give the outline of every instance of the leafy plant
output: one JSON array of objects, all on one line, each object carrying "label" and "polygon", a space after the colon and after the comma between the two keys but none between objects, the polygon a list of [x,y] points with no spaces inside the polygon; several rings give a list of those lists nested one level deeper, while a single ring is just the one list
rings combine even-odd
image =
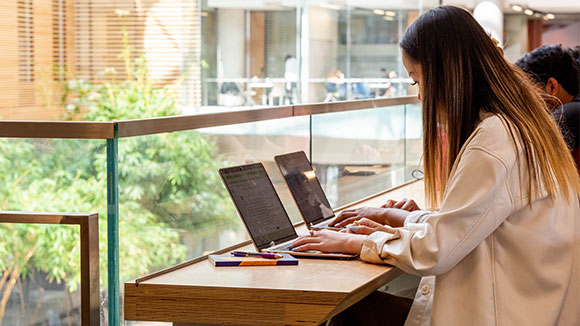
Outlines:
[{"label": "leafy plant", "polygon": [[[224,164],[216,153],[214,145],[196,131],[188,131],[122,139],[119,140],[120,230],[120,270],[121,282],[186,259],[188,249],[180,242],[180,234],[204,232],[209,229],[226,229],[235,227],[236,214],[217,175],[217,169]],[[106,234],[107,206],[106,149],[104,140],[0,140],[0,208],[7,210],[85,212],[99,212],[99,227],[101,282],[106,282]],[[105,121],[135,119],[179,114],[177,85],[159,85],[151,79],[145,55],[131,59],[132,50],[127,44],[127,34],[124,33],[125,48],[122,54],[127,72],[122,77],[112,68],[105,70],[97,82],[79,79],[70,79],[63,84],[62,103],[67,110],[66,119],[80,118],[91,121]],[[32,270],[44,271],[52,281],[65,282],[71,291],[77,289],[80,279],[78,228],[57,226],[11,224],[0,224],[0,270],[5,271],[0,276],[0,292],[4,289],[0,304],[0,323],[8,299],[16,281]]]}]

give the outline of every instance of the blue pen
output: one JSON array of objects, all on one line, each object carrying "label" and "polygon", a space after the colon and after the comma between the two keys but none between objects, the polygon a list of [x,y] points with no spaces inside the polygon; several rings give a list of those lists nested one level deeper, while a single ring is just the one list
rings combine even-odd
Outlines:
[{"label": "blue pen", "polygon": [[283,258],[283,255],[271,253],[264,253],[252,252],[238,251],[234,251],[230,253],[234,256],[239,257],[258,256],[263,258],[272,259],[276,259]]}]

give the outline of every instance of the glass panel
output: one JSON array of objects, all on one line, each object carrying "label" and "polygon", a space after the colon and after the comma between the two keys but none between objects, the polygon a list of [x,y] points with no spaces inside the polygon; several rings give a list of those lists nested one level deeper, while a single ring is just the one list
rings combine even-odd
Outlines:
[{"label": "glass panel", "polygon": [[[106,243],[107,239],[106,162],[105,140],[31,139],[0,139],[0,182],[3,186],[0,191],[0,205],[4,211],[21,211],[99,213],[100,271],[102,308],[106,299],[107,264]],[[21,231],[21,238],[1,235],[0,239],[12,239],[8,241],[0,241],[0,263],[6,268],[7,261],[1,247],[12,246],[25,238],[37,244],[34,258],[30,259],[26,268],[28,280],[22,275],[26,271],[20,270],[21,280],[16,286],[22,286],[28,297],[24,297],[24,305],[20,304],[19,292],[11,297],[19,313],[11,312],[12,316],[26,315],[26,319],[12,319],[19,325],[30,320],[47,322],[47,310],[34,308],[39,302],[44,308],[44,302],[52,302],[53,290],[57,291],[54,298],[63,307],[78,302],[71,299],[77,294],[67,293],[66,288],[76,290],[80,278],[78,260],[72,261],[68,254],[78,254],[79,239],[78,228],[70,229],[65,226],[58,226],[54,229],[44,226],[22,225],[18,228],[30,228],[30,232]],[[57,308],[46,308],[52,310],[51,315],[56,320],[68,320],[66,310],[53,310]],[[38,296],[42,294],[35,290],[39,286],[46,286],[42,300]],[[48,251],[40,255],[40,249]],[[21,313],[22,306],[26,313]]]},{"label": "glass panel", "polygon": [[0,323],[5,326],[60,325],[81,325],[80,268],[80,230],[79,226],[58,225],[12,224],[0,223],[0,239],[11,239],[0,244],[0,255],[2,259],[0,263]]},{"label": "glass panel", "polygon": [[297,83],[299,75],[299,67],[297,58],[296,7],[294,1],[277,0],[265,2],[256,2],[251,5],[243,1],[230,1],[204,0],[201,5],[202,27],[202,60],[203,106],[227,106],[231,107],[277,105],[297,103],[298,97]]},{"label": "glass panel", "polygon": [[119,139],[120,229],[121,283],[203,254],[250,239],[219,176],[218,169],[224,167],[262,161],[289,214],[294,222],[299,220],[298,212],[273,160],[274,155],[300,150],[309,151],[309,116],[209,128],[201,130]]},{"label": "glass panel", "polygon": [[421,104],[410,104],[405,106],[406,110],[405,119],[405,140],[406,144],[405,146],[406,162],[405,181],[409,181],[415,178],[420,178],[423,176],[422,157],[422,139],[423,135],[422,120],[422,108]]},{"label": "glass panel", "polygon": [[312,147],[312,161],[319,179],[331,204],[335,208],[403,183],[404,179],[405,131],[405,113],[404,106],[389,107],[349,112],[317,115],[312,116],[312,128],[313,132]]},{"label": "glass panel", "polygon": [[404,96],[411,80],[407,77],[401,62],[401,53],[398,43],[406,27],[414,21],[424,7],[432,7],[438,4],[436,0],[379,4],[375,1],[294,1],[278,0],[252,3],[231,1],[205,0],[201,4],[202,46],[201,54],[203,98],[202,105],[211,108],[222,106],[237,108],[244,106],[285,105],[297,103],[310,103],[382,97]]}]

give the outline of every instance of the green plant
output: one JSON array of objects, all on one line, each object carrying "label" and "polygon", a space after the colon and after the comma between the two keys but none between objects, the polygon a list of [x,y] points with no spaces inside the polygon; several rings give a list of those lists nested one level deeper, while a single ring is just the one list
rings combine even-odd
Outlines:
[{"label": "green plant", "polygon": [[[180,241],[180,232],[200,233],[210,229],[236,227],[236,214],[217,175],[217,169],[224,164],[215,151],[215,146],[196,131],[190,131],[129,138],[119,140],[120,240],[121,282],[186,259],[187,249]],[[101,281],[105,283],[107,250],[106,152],[104,140],[0,140],[0,207],[5,210],[99,212]],[[63,83],[63,104],[67,110],[66,119],[79,118],[92,121],[104,121],[134,119],[178,114],[178,100],[177,85],[158,85],[151,79],[144,55],[132,60],[124,32],[125,48],[122,54],[127,71],[122,79],[114,69],[107,69],[98,81],[71,79]],[[0,304],[0,324],[7,300],[17,280],[31,270],[43,271],[55,282],[65,281],[71,292],[76,289],[80,280],[78,263],[79,241],[78,230],[72,227],[0,224],[0,270],[5,271],[0,277],[0,292],[4,289]]]}]

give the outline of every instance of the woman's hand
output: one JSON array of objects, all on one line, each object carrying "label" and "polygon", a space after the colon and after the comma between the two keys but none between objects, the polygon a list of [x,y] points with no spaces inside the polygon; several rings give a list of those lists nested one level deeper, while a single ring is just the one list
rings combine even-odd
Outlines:
[{"label": "woman's hand", "polygon": [[365,235],[353,234],[344,233],[326,230],[312,232],[312,235],[300,236],[292,245],[293,250],[298,251],[316,250],[323,252],[338,252],[345,253],[360,254],[363,241],[366,237]]},{"label": "woman's hand", "polygon": [[394,227],[402,227],[406,218],[409,213],[409,211],[396,208],[383,208],[361,207],[362,208],[344,210],[332,221],[328,225],[333,226],[342,227],[364,218],[374,221],[382,225],[388,225]]},{"label": "woman's hand", "polygon": [[342,227],[352,223],[363,218],[366,218],[372,220],[381,224],[389,224],[386,215],[386,210],[382,208],[366,207],[361,207],[356,209],[348,209],[341,212],[334,220],[329,223],[329,226],[333,226]]},{"label": "woman's hand", "polygon": [[347,226],[346,233],[369,235],[375,232],[380,231],[389,233],[393,233],[396,231],[392,227],[381,224],[366,218],[363,218],[357,221],[352,225]]},{"label": "woman's hand", "polygon": [[402,198],[404,199],[397,201],[391,199],[387,201],[388,202],[380,207],[383,208],[396,208],[404,210],[411,212],[411,211],[420,210],[420,208],[414,200],[406,198]]}]

